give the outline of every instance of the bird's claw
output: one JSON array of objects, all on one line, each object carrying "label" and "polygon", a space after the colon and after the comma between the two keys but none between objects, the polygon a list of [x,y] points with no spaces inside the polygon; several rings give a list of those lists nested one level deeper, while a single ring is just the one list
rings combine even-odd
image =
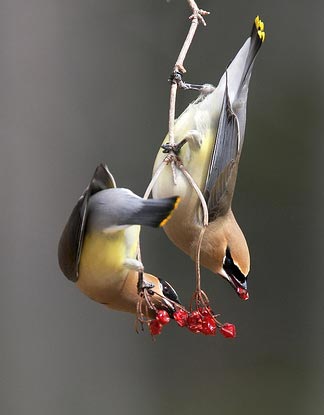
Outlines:
[{"label": "bird's claw", "polygon": [[187,141],[186,137],[185,139],[181,140],[179,143],[173,144],[170,143],[162,144],[161,147],[163,149],[163,153],[173,153],[176,155],[178,155],[179,154],[181,149],[183,146]]},{"label": "bird's claw", "polygon": [[180,88],[180,84],[183,83],[182,76],[182,72],[181,68],[180,71],[176,70],[173,71],[168,80],[171,83],[176,83]]},{"label": "bird's claw", "polygon": [[195,84],[191,84],[183,81],[182,76],[182,75],[185,71],[184,67],[183,69],[179,68],[179,70],[174,70],[172,74],[171,74],[169,78],[169,82],[176,84],[180,88],[184,90],[193,90],[200,91],[204,89],[205,85]]},{"label": "bird's claw", "polygon": [[137,285],[138,293],[139,295],[143,294],[146,289],[151,296],[152,294],[152,288],[154,288],[155,287],[153,283],[145,281],[143,277],[142,273],[140,273]]}]

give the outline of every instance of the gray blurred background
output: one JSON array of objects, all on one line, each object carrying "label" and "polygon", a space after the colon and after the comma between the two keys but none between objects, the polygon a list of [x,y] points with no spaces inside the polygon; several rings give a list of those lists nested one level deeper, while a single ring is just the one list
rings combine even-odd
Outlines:
[{"label": "gray blurred background", "polygon": [[[138,336],[133,329],[134,316],[107,310],[85,297],[60,273],[56,257],[57,243],[63,226],[73,206],[99,162],[106,162],[119,184],[142,194],[149,181],[154,158],[167,129],[169,87],[167,80],[188,29],[186,1],[140,0],[0,0],[0,78],[1,268],[0,321],[1,327],[0,414],[7,415],[165,414],[217,413],[222,414],[324,414],[323,295],[323,202],[321,169],[323,162],[323,39],[324,7],[322,1],[201,1],[200,6],[211,11],[207,28],[200,27],[186,61],[187,82],[217,82],[227,64],[248,36],[255,15],[260,14],[266,25],[267,39],[256,61],[250,88],[246,137],[233,208],[248,239],[252,258],[249,302],[241,302],[226,282],[203,270],[203,286],[223,320],[237,323],[237,340],[196,336],[171,324],[154,344],[147,333]],[[171,281],[187,305],[194,286],[194,265],[188,258],[170,244],[162,231],[143,230],[142,235],[145,268]],[[194,97],[195,93],[181,92],[177,104],[178,115]]]}]

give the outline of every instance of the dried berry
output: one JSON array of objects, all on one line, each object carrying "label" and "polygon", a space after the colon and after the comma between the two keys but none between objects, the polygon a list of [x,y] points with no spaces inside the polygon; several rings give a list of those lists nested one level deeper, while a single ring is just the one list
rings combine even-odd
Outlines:
[{"label": "dried berry", "polygon": [[249,294],[247,290],[241,287],[238,287],[237,290],[237,292],[240,298],[244,300],[248,300],[249,298]]},{"label": "dried berry", "polygon": [[196,310],[189,313],[187,321],[187,325],[190,331],[197,333],[201,332],[202,328],[202,317],[198,310]]},{"label": "dried berry", "polygon": [[232,338],[236,337],[236,329],[234,324],[228,323],[224,323],[220,329],[221,334],[225,337],[228,338]]},{"label": "dried berry", "polygon": [[151,320],[149,324],[149,328],[150,328],[151,335],[159,335],[162,331],[162,325],[159,321],[155,319],[156,320]]},{"label": "dried berry", "polygon": [[159,310],[156,315],[156,320],[162,325],[168,324],[170,321],[170,317],[167,311],[163,310]]},{"label": "dried berry", "polygon": [[216,329],[217,325],[215,320],[213,316],[209,315],[205,316],[204,315],[202,322],[202,327],[201,332],[206,335],[216,335]]},{"label": "dried berry", "polygon": [[173,315],[174,320],[175,320],[180,327],[183,327],[187,325],[188,316],[188,312],[182,309],[178,309]]}]

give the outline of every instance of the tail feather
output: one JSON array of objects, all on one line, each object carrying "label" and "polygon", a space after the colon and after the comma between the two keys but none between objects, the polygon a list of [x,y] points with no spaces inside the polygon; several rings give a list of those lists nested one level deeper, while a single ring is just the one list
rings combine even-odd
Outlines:
[{"label": "tail feather", "polygon": [[262,44],[265,40],[264,22],[257,16],[255,19],[252,29],[250,38],[251,38],[249,50],[246,59],[245,67],[243,72],[242,77],[241,85],[243,85],[248,77],[250,76],[255,58]]},{"label": "tail feather", "polygon": [[228,75],[228,84],[230,100],[232,104],[238,97],[241,100],[246,98],[241,96],[242,90],[249,89],[244,87],[248,84],[255,58],[265,38],[264,24],[262,20],[257,16],[254,21],[250,37],[246,41],[240,49],[232,61],[228,64],[227,70],[222,77],[218,85],[226,85],[226,72]]},{"label": "tail feather", "polygon": [[180,197],[175,196],[167,198],[159,199],[152,199],[144,200],[141,207],[139,211],[135,212],[132,218],[129,218],[130,222],[134,222],[134,224],[140,224],[146,226],[157,227],[161,227],[165,225],[171,217],[173,212],[177,207],[180,201]]}]

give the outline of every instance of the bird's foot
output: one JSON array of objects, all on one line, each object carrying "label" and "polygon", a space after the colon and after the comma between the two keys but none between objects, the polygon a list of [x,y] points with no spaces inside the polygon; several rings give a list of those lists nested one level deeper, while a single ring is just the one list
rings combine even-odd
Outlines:
[{"label": "bird's foot", "polygon": [[154,284],[143,279],[143,271],[139,271],[141,272],[138,272],[138,279],[137,286],[138,294],[141,295],[143,294],[145,290],[149,291],[149,295],[153,295],[152,287],[153,288],[154,288]]},{"label": "bird's foot", "polygon": [[185,138],[179,142],[174,144],[168,143],[161,145],[162,150],[163,148],[163,153],[173,153],[176,155],[178,155],[179,154],[181,149],[186,142],[187,144],[187,138]]},{"label": "bird's foot", "polygon": [[202,145],[203,141],[203,135],[197,130],[190,130],[186,135],[185,139],[188,143],[191,150],[194,151],[199,151]]},{"label": "bird's foot", "polygon": [[173,71],[169,78],[169,82],[174,83],[176,83],[178,87],[184,90],[192,90],[201,91],[203,88],[204,90],[204,85],[194,84],[187,83],[183,81],[181,72],[174,70],[176,71]]}]

